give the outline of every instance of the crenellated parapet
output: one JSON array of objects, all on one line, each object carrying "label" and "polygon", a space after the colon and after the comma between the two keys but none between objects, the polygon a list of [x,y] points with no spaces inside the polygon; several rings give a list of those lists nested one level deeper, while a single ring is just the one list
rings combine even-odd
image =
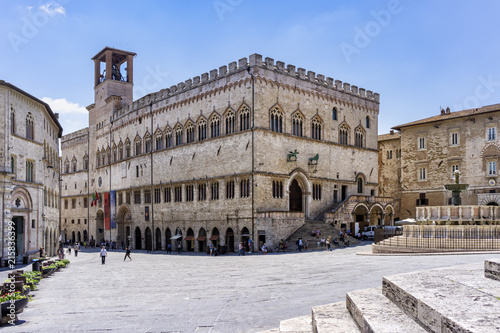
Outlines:
[{"label": "crenellated parapet", "polygon": [[116,119],[127,114],[132,111],[136,111],[149,105],[186,92],[194,88],[200,87],[225,77],[228,77],[236,73],[247,70],[252,73],[251,68],[256,67],[276,72],[297,79],[303,80],[319,86],[372,102],[378,104],[380,103],[380,95],[371,91],[339,80],[335,80],[322,74],[317,74],[312,71],[307,71],[303,68],[296,68],[296,66],[290,64],[286,65],[283,61],[276,61],[272,58],[267,57],[263,59],[262,55],[258,54],[253,54],[248,57],[243,58],[205,73],[154,93],[149,94],[115,111],[113,118]]},{"label": "crenellated parapet", "polygon": [[86,135],[88,135],[89,131],[89,129],[87,126],[86,128],[70,133],[66,135],[62,136],[61,140],[62,142],[70,140]]}]

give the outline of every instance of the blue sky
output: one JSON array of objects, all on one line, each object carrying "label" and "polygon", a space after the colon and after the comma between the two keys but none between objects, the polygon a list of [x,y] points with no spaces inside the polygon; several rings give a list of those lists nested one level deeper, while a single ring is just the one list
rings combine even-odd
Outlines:
[{"label": "blue sky", "polygon": [[414,0],[366,1],[271,1],[249,0],[169,1],[79,1],[75,0],[47,1],[0,1],[0,78],[49,103],[54,111],[60,113],[60,120],[66,134],[89,125],[85,107],[93,103],[93,63],[90,59],[106,45],[137,53],[134,63],[135,99],[256,53],[380,93],[379,134],[387,133],[393,126],[438,114],[440,109],[448,107],[453,111],[500,103],[500,36],[497,24],[500,1],[418,1]]}]

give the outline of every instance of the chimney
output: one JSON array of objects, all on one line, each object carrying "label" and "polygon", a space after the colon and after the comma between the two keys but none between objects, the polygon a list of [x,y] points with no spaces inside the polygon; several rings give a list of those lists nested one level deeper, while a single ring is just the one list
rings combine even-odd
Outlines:
[{"label": "chimney", "polygon": [[394,130],[390,130],[390,135],[393,135],[394,134]]}]

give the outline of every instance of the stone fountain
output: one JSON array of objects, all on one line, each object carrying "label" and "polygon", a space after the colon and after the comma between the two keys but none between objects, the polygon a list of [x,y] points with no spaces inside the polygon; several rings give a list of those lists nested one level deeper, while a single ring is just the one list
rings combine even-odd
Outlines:
[{"label": "stone fountain", "polygon": [[445,184],[444,186],[446,190],[452,191],[452,202],[454,206],[456,206],[460,205],[460,193],[463,191],[467,190],[469,186],[469,184],[460,184],[459,181],[460,173],[457,169],[454,173],[455,180],[455,184]]}]

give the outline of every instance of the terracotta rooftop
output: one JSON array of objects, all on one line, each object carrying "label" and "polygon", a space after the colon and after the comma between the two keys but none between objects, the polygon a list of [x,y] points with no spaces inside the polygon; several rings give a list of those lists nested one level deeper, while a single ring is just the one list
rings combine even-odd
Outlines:
[{"label": "terracotta rooftop", "polygon": [[460,111],[441,114],[431,117],[404,124],[392,127],[394,129],[400,131],[401,128],[430,123],[443,121],[457,118],[474,116],[475,115],[487,113],[491,112],[500,111],[500,104],[492,104],[494,105],[485,106],[478,108],[471,109]]},{"label": "terracotta rooftop", "polygon": [[[399,132],[394,132],[395,133],[382,134],[378,136],[378,141],[384,141],[394,139],[400,139],[401,135],[401,133]],[[390,131],[392,132],[394,131]]]}]

